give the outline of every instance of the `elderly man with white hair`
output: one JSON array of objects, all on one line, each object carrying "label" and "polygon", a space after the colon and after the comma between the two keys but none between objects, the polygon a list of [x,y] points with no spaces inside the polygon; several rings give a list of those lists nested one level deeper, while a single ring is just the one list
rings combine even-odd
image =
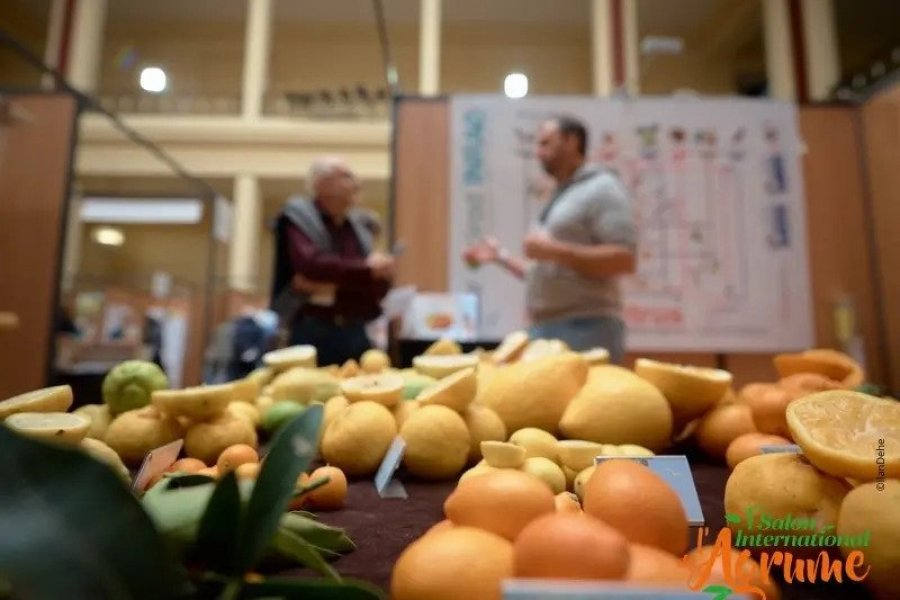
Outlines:
[{"label": "elderly man with white hair", "polygon": [[323,157],[312,162],[308,179],[311,198],[295,196],[288,199],[276,222],[276,253],[272,295],[272,308],[282,316],[283,326],[290,327],[290,344],[311,344],[317,348],[319,365],[340,364],[351,358],[356,359],[371,346],[364,324],[380,316],[380,304],[389,289],[394,272],[394,258],[374,250],[371,218],[357,206],[360,184],[344,159],[337,157]]}]

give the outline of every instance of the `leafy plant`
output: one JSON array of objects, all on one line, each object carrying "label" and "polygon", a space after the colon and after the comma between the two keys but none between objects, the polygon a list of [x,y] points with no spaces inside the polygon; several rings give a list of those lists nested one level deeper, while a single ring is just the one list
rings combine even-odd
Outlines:
[{"label": "leafy plant", "polygon": [[[322,408],[315,405],[278,430],[256,482],[237,481],[233,473],[216,482],[203,476],[182,476],[165,479],[137,501],[111,470],[78,451],[37,442],[0,427],[0,541],[0,582],[7,581],[11,592],[31,598],[280,598],[370,600],[384,597],[379,589],[363,582],[343,580],[326,561],[354,548],[353,542],[339,529],[322,524],[309,513],[285,512],[294,495],[298,476],[312,461],[322,414]],[[261,578],[253,573],[263,561],[274,557],[302,564],[325,576],[321,579]],[[318,480],[301,490],[301,494],[324,483]]]}]

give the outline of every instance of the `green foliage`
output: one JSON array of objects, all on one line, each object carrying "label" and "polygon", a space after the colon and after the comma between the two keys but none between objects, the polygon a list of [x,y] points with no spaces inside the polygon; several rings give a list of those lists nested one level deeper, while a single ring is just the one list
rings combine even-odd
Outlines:
[{"label": "green foliage", "polygon": [[[164,478],[139,501],[125,489],[113,471],[79,451],[32,441],[0,427],[0,477],[5,483],[0,488],[0,593],[6,581],[12,594],[30,598],[156,598],[254,598],[370,600],[384,597],[381,591],[369,584],[341,579],[327,561],[356,548],[342,530],[322,524],[310,513],[284,512],[296,493],[295,486],[299,473],[307,469],[313,457],[322,414],[322,407],[315,405],[279,429],[256,481],[237,481],[232,472],[218,482],[203,476],[181,475]],[[323,575],[323,579],[265,578],[249,577],[265,558],[272,556],[308,567]],[[305,486],[303,492],[324,483],[318,480]]]}]

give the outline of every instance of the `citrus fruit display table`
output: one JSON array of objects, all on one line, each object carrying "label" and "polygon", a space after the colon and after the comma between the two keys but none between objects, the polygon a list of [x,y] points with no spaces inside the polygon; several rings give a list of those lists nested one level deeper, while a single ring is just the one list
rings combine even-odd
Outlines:
[{"label": "citrus fruit display table", "polygon": [[[344,528],[357,545],[356,551],[341,558],[335,565],[342,575],[369,581],[388,591],[393,566],[400,553],[411,543],[419,538],[433,525],[443,519],[443,503],[456,486],[456,482],[424,482],[408,477],[401,473],[400,477],[409,495],[408,500],[380,499],[371,480],[358,480],[350,483],[346,504],[341,512],[321,513],[321,519],[328,524]],[[702,457],[689,456],[693,474],[710,534],[704,543],[713,543],[717,531],[725,526],[723,500],[725,485],[729,472],[727,467],[710,462]],[[830,600],[844,598],[856,600],[871,598],[862,585],[846,581],[837,585],[822,583],[812,585],[796,582],[786,584],[778,580],[782,600]],[[696,537],[691,538],[689,550],[696,546]]]}]

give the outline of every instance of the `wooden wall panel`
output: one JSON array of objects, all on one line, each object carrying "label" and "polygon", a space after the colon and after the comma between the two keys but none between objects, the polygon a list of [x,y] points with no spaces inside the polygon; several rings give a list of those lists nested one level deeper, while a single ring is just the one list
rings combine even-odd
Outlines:
[{"label": "wooden wall panel", "polygon": [[448,210],[450,156],[449,151],[449,105],[446,101],[406,100],[400,102],[397,109],[394,156],[395,202],[393,209],[394,240],[406,242],[407,250],[398,263],[397,285],[415,284],[421,291],[446,291],[448,278],[447,254],[449,243]]},{"label": "wooden wall panel", "polygon": [[884,308],[883,334],[885,338],[885,364],[888,371],[888,380],[894,393],[900,392],[900,311],[896,307],[896,299],[900,297],[900,84],[895,86],[870,100],[862,109],[862,121],[865,143],[876,247],[876,260],[882,301]]},{"label": "wooden wall panel", "polygon": [[22,94],[7,97],[18,113],[25,115],[25,120],[0,125],[0,311],[10,311],[18,315],[19,325],[15,330],[0,333],[0,399],[45,385],[54,329],[53,318],[58,285],[61,238],[67,202],[67,192],[76,110],[74,98],[62,95]]}]

